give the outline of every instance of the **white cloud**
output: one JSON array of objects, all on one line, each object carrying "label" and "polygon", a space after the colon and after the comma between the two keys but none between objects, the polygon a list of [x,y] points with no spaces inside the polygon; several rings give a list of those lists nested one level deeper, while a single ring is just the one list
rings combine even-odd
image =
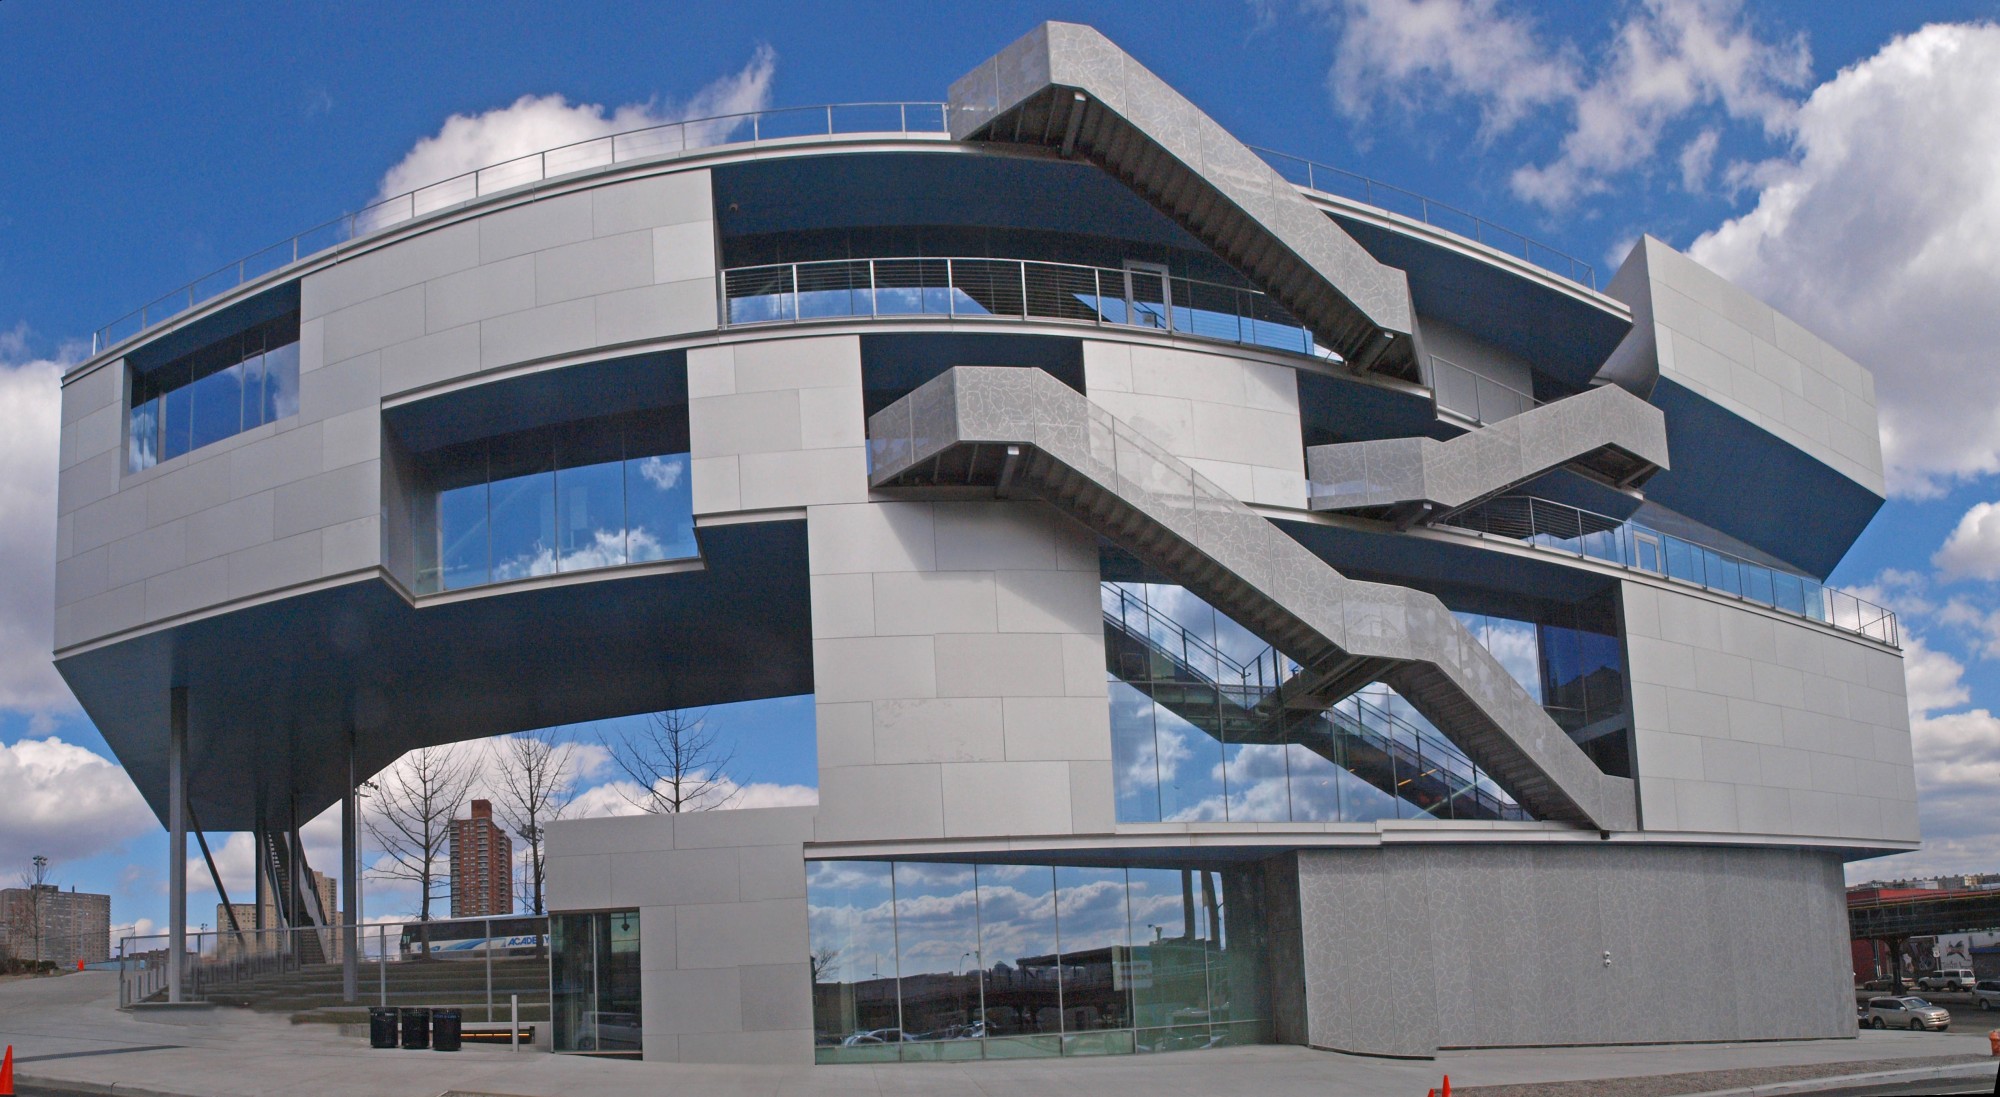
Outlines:
[{"label": "white cloud", "polygon": [[0,421],[7,425],[0,433],[0,499],[0,560],[8,561],[9,581],[0,584],[0,709],[39,711],[74,708],[76,703],[54,669],[50,659],[56,539],[56,497],[60,410],[60,376],[76,355],[68,350],[53,359],[28,356],[25,324],[0,333]]},{"label": "white cloud", "polygon": [[1995,370],[1993,349],[2000,338],[2000,163],[2000,25],[1932,25],[1893,41],[1817,88],[1795,115],[1791,156],[1756,170],[1756,207],[1697,240],[1688,250],[1696,259],[1761,296],[1870,367],[1875,375],[1889,485],[1898,496],[1934,496],[1953,480],[2000,472],[2000,370]]},{"label": "white cloud", "polygon": [[1327,83],[1339,108],[1354,118],[1367,118],[1375,99],[1387,98],[1406,108],[1416,106],[1423,88],[1435,88],[1480,101],[1484,129],[1490,134],[1507,131],[1537,107],[1575,97],[1579,79],[1574,58],[1549,51],[1537,39],[1530,21],[1500,14],[1496,0],[1331,0],[1317,5],[1333,14],[1339,35]]},{"label": "white cloud", "polygon": [[1770,135],[1786,130],[1795,107],[1787,92],[1803,85],[1810,71],[1810,55],[1802,34],[1782,43],[1762,40],[1733,0],[1647,0],[1618,28],[1604,66],[1574,100],[1572,126],[1561,142],[1559,156],[1545,165],[1520,167],[1510,180],[1516,195],[1552,209],[1564,208],[1580,196],[1605,190],[1609,176],[1643,165],[1653,156],[1668,125],[1698,108],[1719,108],[1731,120],[1757,122]]},{"label": "white cloud", "polygon": [[1719,143],[1720,136],[1719,131],[1713,128],[1706,128],[1684,145],[1679,156],[1682,189],[1690,193],[1699,193],[1704,190]]},{"label": "white cloud", "polygon": [[[422,139],[380,180],[379,195],[387,199],[455,176],[520,157],[612,134],[689,119],[702,119],[767,109],[777,56],[768,46],[760,46],[742,70],[712,82],[683,103],[653,101],[626,104],[611,110],[596,104],[570,104],[562,95],[524,95],[510,105],[475,114],[453,114],[436,134]],[[689,144],[716,143],[737,123],[719,123],[701,133],[690,133]]]},{"label": "white cloud", "polygon": [[[1509,180],[1517,196],[1555,210],[1607,188],[1609,177],[1647,165],[1671,125],[1699,111],[1715,112],[1774,134],[1787,130],[1795,107],[1789,91],[1802,86],[1809,73],[1809,52],[1802,34],[1780,42],[1762,38],[1735,0],[1644,0],[1617,25],[1601,60],[1587,64],[1573,43],[1547,44],[1531,19],[1503,11],[1497,0],[1315,0],[1313,6],[1330,13],[1338,36],[1329,82],[1337,106],[1351,117],[1365,119],[1377,98],[1411,108],[1427,98],[1468,99],[1480,105],[1483,134],[1490,140],[1541,111],[1560,110],[1568,114],[1556,156],[1544,163],[1521,165]],[[1681,155],[1682,180],[1705,178],[1720,135],[1711,129],[1692,139]]]},{"label": "white cloud", "polygon": [[1974,577],[1984,579],[2000,579],[2000,503],[1983,502],[1970,507],[1931,561],[1944,575],[1951,578]]},{"label": "white cloud", "polygon": [[52,736],[44,739],[23,739],[0,748],[0,832],[6,846],[21,861],[34,854],[48,855],[57,865],[117,849],[127,840],[147,833],[157,826],[154,816],[123,769],[96,753]]}]

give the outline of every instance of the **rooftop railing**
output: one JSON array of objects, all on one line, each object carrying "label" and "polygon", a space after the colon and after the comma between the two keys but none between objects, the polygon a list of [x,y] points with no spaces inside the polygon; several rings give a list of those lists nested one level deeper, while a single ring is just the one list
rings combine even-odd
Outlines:
[{"label": "rooftop railing", "polygon": [[1900,647],[1899,623],[1894,612],[1810,579],[1779,570],[1633,522],[1534,497],[1505,495],[1447,517],[1443,524],[1508,538],[1684,581],[1894,646]]},{"label": "rooftop railing", "polygon": [[1154,269],[1122,269],[1016,259],[924,257],[816,261],[729,269],[721,272],[725,326],[740,326],[863,317],[911,317],[1028,319],[1137,327],[1321,357],[1331,353],[1315,345],[1311,332],[1265,294],[1255,290],[1170,276]]},{"label": "rooftop railing", "polygon": [[946,104],[935,102],[882,102],[820,105],[742,113],[673,122],[614,133],[499,162],[384,199],[311,228],[207,274],[113,321],[92,334],[92,355],[252,280],[365,234],[497,192],[588,169],[723,146],[850,134],[947,132]]},{"label": "rooftop railing", "polygon": [[1399,213],[1511,255],[1517,255],[1532,264],[1596,291],[1594,265],[1464,210],[1411,191],[1352,172],[1274,150],[1253,146],[1253,151],[1289,181],[1323,193],[1349,198],[1381,209]]},{"label": "rooftop railing", "polygon": [[[948,104],[937,102],[878,102],[782,108],[679,121],[610,134],[503,161],[376,202],[313,227],[221,267],[147,303],[92,333],[92,356],[240,286],[364,234],[494,193],[569,173],[637,160],[729,145],[872,133],[937,134],[948,132]],[[1404,214],[1528,261],[1595,289],[1592,265],[1452,206],[1352,172],[1270,150],[1254,150],[1290,181]]]}]

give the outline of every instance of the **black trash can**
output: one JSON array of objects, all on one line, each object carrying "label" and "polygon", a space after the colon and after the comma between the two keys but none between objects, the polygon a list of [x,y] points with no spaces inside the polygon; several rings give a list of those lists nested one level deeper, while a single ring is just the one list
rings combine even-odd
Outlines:
[{"label": "black trash can", "polygon": [[369,1007],[369,1031],[371,1049],[394,1048],[398,1045],[398,1010],[394,1007]]},{"label": "black trash can", "polygon": [[437,1051],[454,1052],[461,1049],[461,1010],[453,1008],[440,1008],[431,1010],[432,1047]]},{"label": "black trash can", "polygon": [[429,1048],[429,1026],[432,1012],[429,1008],[415,1007],[401,1007],[400,1012],[401,1034],[401,1046],[405,1049],[416,1050]]}]

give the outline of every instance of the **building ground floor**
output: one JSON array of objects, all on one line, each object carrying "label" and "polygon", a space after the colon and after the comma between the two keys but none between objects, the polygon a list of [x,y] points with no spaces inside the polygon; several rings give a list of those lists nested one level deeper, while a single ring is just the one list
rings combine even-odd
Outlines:
[{"label": "building ground floor", "polygon": [[1277,1043],[1375,1055],[1429,1057],[1443,1049],[1833,1038],[1854,1035],[1841,860],[1832,850],[1600,841],[1528,826],[1414,835],[1385,829],[1339,836],[1215,835],[1162,846],[1156,834],[1061,840],[1039,849],[1031,839],[865,848],[814,843],[812,807],[567,821],[550,828],[548,842],[556,1049],[707,1062],[836,1063],[1125,1055]]}]

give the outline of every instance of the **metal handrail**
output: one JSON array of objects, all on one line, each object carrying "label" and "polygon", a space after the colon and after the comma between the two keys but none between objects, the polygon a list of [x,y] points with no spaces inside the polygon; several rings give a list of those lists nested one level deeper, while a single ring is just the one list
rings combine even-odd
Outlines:
[{"label": "metal handrail", "polygon": [[825,260],[731,268],[719,272],[723,327],[737,327],[827,319],[913,317],[1047,320],[1101,326],[1132,326],[1324,358],[1336,355],[1315,343],[1313,333],[1263,291],[1168,275],[1152,271],[1011,258],[934,256]]},{"label": "metal handrail", "polygon": [[[1356,693],[1340,699],[1318,715],[1330,722],[1343,716],[1350,725],[1346,733],[1379,740],[1384,752],[1411,752],[1417,759],[1447,757],[1462,761],[1472,775],[1471,795],[1500,817],[1530,818],[1515,804],[1501,801],[1482,786],[1491,779],[1457,744],[1435,729],[1418,725]],[[1102,606],[1104,618],[1129,633],[1132,629],[1126,617],[1134,611],[1146,621],[1179,638],[1183,651],[1193,651],[1231,674],[1242,684],[1238,688],[1245,696],[1235,703],[1252,710],[1275,695],[1304,668],[1272,647],[1265,647],[1245,663],[1237,660],[1148,603],[1118,587],[1116,611],[1110,605]],[[1202,675],[1202,669],[1183,655],[1179,662],[1195,675]],[[1222,682],[1212,683],[1225,692],[1232,687]],[[1351,715],[1341,711],[1344,706],[1353,708]],[[1109,588],[1101,599],[1108,602]]]},{"label": "metal handrail", "polygon": [[[486,195],[586,169],[722,146],[845,134],[884,133],[939,133],[948,131],[947,104],[936,102],[859,102],[741,112],[625,130],[502,161],[381,200],[311,228],[222,267],[140,307],[93,332],[91,356],[249,281],[330,249],[363,234],[452,207]],[[842,122],[864,112],[871,125],[842,127]],[[746,141],[735,137],[747,125],[751,134]]]},{"label": "metal handrail", "polygon": [[[1431,367],[1429,380],[1434,411],[1447,411],[1468,419],[1479,425],[1485,425],[1511,417],[1543,404],[1533,394],[1502,381],[1483,375],[1434,354],[1429,356]],[[1440,374],[1447,376],[1461,376],[1468,381],[1471,394],[1470,406],[1452,396],[1447,396],[1447,387],[1440,379]]]},{"label": "metal handrail", "polygon": [[1425,223],[1500,252],[1519,256],[1534,265],[1596,291],[1594,265],[1469,212],[1418,193],[1347,170],[1267,148],[1249,147],[1290,182],[1304,184],[1308,189],[1357,200],[1377,208],[1413,217]]},{"label": "metal handrail", "polygon": [[[204,1001],[217,994],[233,994],[262,981],[302,971],[309,951],[318,951],[323,965],[340,965],[348,938],[344,925],[189,931],[183,947],[181,990],[183,1001]],[[163,999],[168,993],[170,934],[123,936],[119,946],[119,1009],[143,1002]],[[374,968],[372,973],[358,970],[357,996],[369,993],[366,983],[374,983],[372,997],[386,1007],[389,994],[388,966],[422,959],[403,954],[401,934],[425,923],[407,922],[356,926],[353,937],[357,967]],[[538,952],[548,947],[548,915],[501,915],[484,918],[486,933],[475,953],[484,964],[484,1002],[487,1020],[493,1020],[500,1002],[495,993],[493,962],[498,941],[502,950],[514,947],[518,937],[494,934],[493,922],[534,924],[531,937]]]},{"label": "metal handrail", "polygon": [[1594,559],[1693,584],[1900,648],[1899,624],[1895,613],[1844,591],[1637,523],[1530,496],[1502,496],[1446,517],[1442,524],[1530,543],[1543,548]]}]

